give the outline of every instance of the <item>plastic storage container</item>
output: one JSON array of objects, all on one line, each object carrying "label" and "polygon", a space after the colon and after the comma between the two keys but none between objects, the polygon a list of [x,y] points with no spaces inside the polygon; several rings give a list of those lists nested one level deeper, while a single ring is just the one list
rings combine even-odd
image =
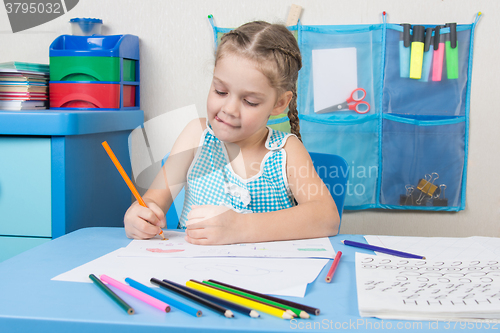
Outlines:
[{"label": "plastic storage container", "polygon": [[140,105],[139,58],[139,40],[137,36],[130,35],[90,36],[80,36],[62,35],[55,39],[50,47],[50,102],[51,108],[60,109],[109,109],[113,110],[130,109],[139,109]]},{"label": "plastic storage container", "polygon": [[72,35],[84,36],[88,36],[96,34],[98,35],[101,34],[102,23],[102,19],[92,18],[74,18],[70,20],[70,22],[72,31]]}]

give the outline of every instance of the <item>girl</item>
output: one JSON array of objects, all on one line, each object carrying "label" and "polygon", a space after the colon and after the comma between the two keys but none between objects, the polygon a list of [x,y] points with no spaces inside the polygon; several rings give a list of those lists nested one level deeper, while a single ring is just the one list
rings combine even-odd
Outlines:
[{"label": "girl", "polygon": [[[208,245],[297,239],[330,236],[337,234],[340,219],[336,206],[327,188],[315,172],[310,156],[301,142],[296,105],[296,84],[301,66],[301,57],[297,42],[292,34],[285,26],[259,22],[250,22],[224,35],[217,50],[213,78],[207,102],[207,118],[194,121],[187,125],[173,146],[170,156],[150,188],[143,197],[149,208],[133,203],[126,213],[124,220],[127,237],[142,239],[154,237],[166,225],[165,214],[185,182],[186,196],[178,228],[186,228],[186,239],[189,243]],[[272,130],[266,126],[269,116],[283,113],[288,106],[292,134]]]}]

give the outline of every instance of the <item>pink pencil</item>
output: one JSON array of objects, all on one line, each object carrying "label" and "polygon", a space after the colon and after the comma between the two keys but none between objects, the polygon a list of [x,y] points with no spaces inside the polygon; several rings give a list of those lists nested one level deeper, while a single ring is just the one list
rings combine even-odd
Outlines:
[{"label": "pink pencil", "polygon": [[100,277],[102,281],[107,283],[112,286],[113,286],[134,297],[154,307],[166,312],[170,312],[170,306],[167,304],[138,290],[134,288],[119,282],[106,275],[101,275]]}]

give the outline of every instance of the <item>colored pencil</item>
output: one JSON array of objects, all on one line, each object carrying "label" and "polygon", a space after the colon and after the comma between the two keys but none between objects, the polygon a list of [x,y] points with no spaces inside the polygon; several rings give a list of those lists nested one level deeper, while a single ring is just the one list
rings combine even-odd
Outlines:
[{"label": "colored pencil", "polygon": [[376,246],[363,243],[356,242],[347,240],[340,241],[345,245],[366,249],[379,252],[396,256],[405,258],[418,259],[426,259],[425,257],[404,252],[394,250]]},{"label": "colored pencil", "polygon": [[106,275],[101,275],[101,279],[102,281],[111,285],[120,290],[158,309],[165,312],[169,312],[171,307],[167,304],[138,290],[115,280],[110,277]]},{"label": "colored pencil", "polygon": [[260,314],[256,311],[252,309],[230,302],[225,300],[208,294],[176,283],[168,280],[164,280],[177,287],[191,293],[206,299],[207,300],[215,303],[227,308],[231,309],[249,316],[253,318],[260,317]]},{"label": "colored pencil", "polygon": [[340,260],[342,253],[341,251],[337,251],[337,253],[332,264],[328,273],[325,279],[326,283],[330,283]]},{"label": "colored pencil", "polygon": [[100,280],[93,274],[90,274],[89,277],[94,283],[97,286],[103,291],[122,308],[130,315],[134,314],[135,310],[128,304],[124,301],[110,289]]},{"label": "colored pencil", "polygon": [[167,280],[161,281],[155,278],[151,278],[150,282],[155,284],[165,289],[167,289],[185,297],[190,299],[203,305],[215,311],[220,313],[226,317],[229,318],[235,317],[231,310],[229,310],[220,305],[213,302],[209,301],[204,298],[179,288]]},{"label": "colored pencil", "polygon": [[194,316],[199,317],[202,315],[202,311],[194,308],[188,305],[176,300],[169,297],[161,293],[138,282],[130,278],[126,278],[125,280],[130,286],[164,302],[169,304],[174,307],[178,309]]},{"label": "colored pencil", "polygon": [[216,284],[234,289],[251,294],[277,302],[281,304],[286,305],[305,311],[310,314],[319,315],[320,313],[320,309],[305,305],[276,297],[267,295],[248,290],[234,286],[224,283],[211,279],[207,280]]},{"label": "colored pencil", "polygon": [[[134,196],[141,206],[146,207],[148,207],[147,206],[132,182],[125,171],[112,150],[107,141],[103,141],[102,145],[111,159],[115,166],[126,183]],[[162,229],[160,229],[159,235],[161,236],[164,241],[166,239],[163,233]]]},{"label": "colored pencil", "polygon": [[241,296],[261,302],[269,305],[286,309],[291,311],[294,315],[307,320],[310,316],[305,311],[298,309],[273,301],[269,300],[265,298],[254,295],[250,293],[245,292],[232,288],[224,286],[208,281],[203,281],[203,283],[213,287],[219,288],[225,291]]},{"label": "colored pencil", "polygon": [[287,313],[284,309],[273,306],[257,301],[233,294],[213,287],[194,280],[186,281],[186,286],[209,294],[226,300],[232,302],[275,316],[280,318],[287,319],[292,319],[293,317],[291,314]]}]

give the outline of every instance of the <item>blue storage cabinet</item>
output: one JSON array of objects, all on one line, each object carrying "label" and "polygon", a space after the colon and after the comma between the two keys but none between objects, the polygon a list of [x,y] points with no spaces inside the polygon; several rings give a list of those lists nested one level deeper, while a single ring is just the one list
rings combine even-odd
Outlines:
[{"label": "blue storage cabinet", "polygon": [[132,130],[143,123],[143,110],[120,111],[47,111],[0,111],[0,261],[45,242],[80,228],[99,226],[123,226],[123,216],[131,201],[130,191],[101,145],[104,140],[108,142],[129,175],[132,173],[128,145],[128,136]]}]

